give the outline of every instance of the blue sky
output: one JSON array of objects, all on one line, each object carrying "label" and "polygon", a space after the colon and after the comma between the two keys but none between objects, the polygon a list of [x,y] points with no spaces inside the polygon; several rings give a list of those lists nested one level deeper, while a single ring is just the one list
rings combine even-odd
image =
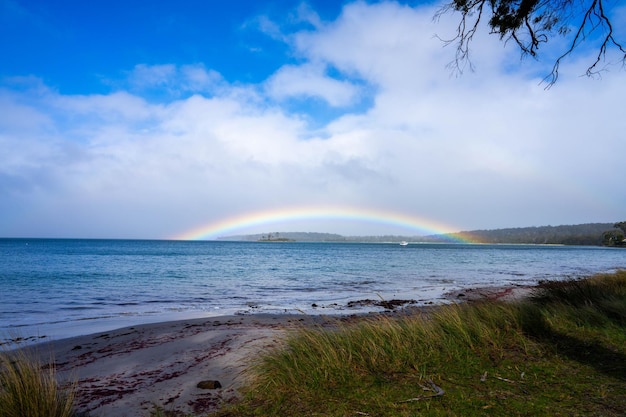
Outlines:
[{"label": "blue sky", "polygon": [[[544,47],[540,60],[522,59],[515,48],[482,31],[473,42],[472,59],[476,70],[455,74],[447,67],[455,52],[438,38],[450,38],[458,22],[453,15],[432,22],[439,3],[336,1],[109,1],[105,2],[0,0],[0,236],[166,238],[224,219],[259,212],[318,206],[390,211],[461,230],[617,221],[626,218],[626,193],[614,167],[622,166],[625,152],[623,106],[626,87],[626,74],[609,54],[601,78],[581,77],[595,50],[585,45],[562,65],[558,84],[548,91],[541,81],[568,40],[556,39]],[[414,232],[374,223],[349,222],[342,220],[272,224],[272,229],[367,234]],[[619,39],[626,24],[626,9],[617,2],[608,5]],[[264,224],[241,232],[266,232]]]},{"label": "blue sky", "polygon": [[289,0],[265,2],[242,0],[234,2],[206,1],[105,1],[28,1],[2,0],[2,38],[9,41],[1,43],[3,55],[17,57],[3,63],[3,75],[36,74],[60,92],[66,94],[105,93],[124,82],[128,71],[138,64],[155,65],[166,63],[200,63],[222,74],[228,82],[258,83],[265,79],[287,62],[299,62],[298,57],[290,54],[288,45],[273,38],[270,26],[276,26],[276,30],[289,31],[313,29],[305,14],[314,13],[321,19],[334,19],[341,11],[342,1],[314,1],[305,3]]}]

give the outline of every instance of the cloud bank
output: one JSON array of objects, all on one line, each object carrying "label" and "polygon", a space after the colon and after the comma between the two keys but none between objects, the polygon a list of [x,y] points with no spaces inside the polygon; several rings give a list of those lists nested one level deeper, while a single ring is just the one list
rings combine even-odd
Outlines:
[{"label": "cloud bank", "polygon": [[[435,36],[454,33],[454,18],[433,23],[434,7],[413,8],[389,2],[370,5],[360,2],[347,4],[336,21],[323,21],[308,7],[298,12],[313,23],[305,30],[281,32],[281,22],[271,22],[272,37],[288,45],[293,58],[260,84],[234,82],[201,63],[138,64],[125,70],[126,79],[113,82],[111,94],[64,95],[33,75],[4,78],[0,88],[0,236],[167,238],[206,223],[236,214],[287,206],[338,205],[399,211],[468,229],[624,220],[623,166],[626,147],[622,100],[626,93],[626,73],[615,69],[598,81],[579,77],[584,71],[575,59],[562,69],[559,83],[547,92],[540,81],[551,63],[521,61],[517,51],[490,37],[480,35],[474,42],[473,59],[477,70],[456,77],[446,67],[455,54]],[[333,224],[323,231],[354,234],[385,233],[373,225]]]}]

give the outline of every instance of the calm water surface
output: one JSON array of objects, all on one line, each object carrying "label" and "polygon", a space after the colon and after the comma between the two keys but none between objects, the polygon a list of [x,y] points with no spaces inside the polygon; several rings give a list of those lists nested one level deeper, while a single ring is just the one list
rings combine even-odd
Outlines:
[{"label": "calm water surface", "polygon": [[540,280],[555,280],[626,268],[626,250],[596,247],[436,244],[412,244],[403,247],[396,244],[219,242],[211,241],[71,240],[54,239],[0,239],[0,338],[20,336],[26,338],[60,338],[142,323],[183,318],[238,314],[301,312],[312,314],[354,313],[360,311],[346,307],[348,302],[366,299],[415,299],[420,304],[444,302],[443,294],[452,290],[470,287],[536,283]]}]

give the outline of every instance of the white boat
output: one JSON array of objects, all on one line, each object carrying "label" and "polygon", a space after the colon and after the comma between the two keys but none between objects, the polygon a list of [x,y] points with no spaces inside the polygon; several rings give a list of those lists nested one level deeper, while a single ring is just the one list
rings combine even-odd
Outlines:
[{"label": "white boat", "polygon": [[404,241],[400,242],[400,245],[403,246],[407,246],[408,244],[408,242]]}]

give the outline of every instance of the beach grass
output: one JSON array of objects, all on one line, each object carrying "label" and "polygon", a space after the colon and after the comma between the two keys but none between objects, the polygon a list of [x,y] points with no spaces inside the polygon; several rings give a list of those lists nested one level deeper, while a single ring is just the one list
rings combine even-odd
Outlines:
[{"label": "beach grass", "polygon": [[446,306],[426,312],[403,316],[380,316],[349,323],[341,322],[330,328],[303,328],[288,338],[284,346],[263,356],[251,370],[250,382],[240,403],[222,408],[217,416],[482,416],[487,415],[510,416],[622,416],[626,407],[626,270],[585,279],[541,283],[530,297],[518,302],[487,301]]},{"label": "beach grass", "polygon": [[75,384],[71,383],[65,388],[60,387],[53,359],[45,363],[41,360],[41,356],[27,348],[10,351],[0,351],[0,417],[70,417],[75,415],[73,408]]}]

